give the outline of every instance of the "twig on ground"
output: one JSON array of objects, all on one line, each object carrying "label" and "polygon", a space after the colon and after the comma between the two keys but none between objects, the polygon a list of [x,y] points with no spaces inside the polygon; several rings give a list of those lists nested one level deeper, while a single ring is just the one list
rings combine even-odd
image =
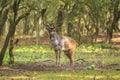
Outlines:
[{"label": "twig on ground", "polygon": [[75,62],[78,61],[82,60],[80,61],[84,62],[88,62],[86,60],[82,59],[78,59],[76,60],[75,61]]}]

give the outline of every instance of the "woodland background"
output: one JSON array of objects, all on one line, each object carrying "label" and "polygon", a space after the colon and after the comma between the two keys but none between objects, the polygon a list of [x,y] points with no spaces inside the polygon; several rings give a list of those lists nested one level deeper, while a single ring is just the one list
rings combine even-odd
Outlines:
[{"label": "woodland background", "polygon": [[[109,48],[110,52],[108,50],[109,54],[113,48],[111,45],[117,44],[113,42],[117,40],[112,38],[117,38],[118,43],[117,43],[119,46],[119,40],[120,34],[119,36],[120,28],[120,0],[0,0],[0,65],[4,64],[3,63],[3,59],[6,58],[5,55],[8,49],[9,49],[10,62],[8,63],[14,63],[13,48],[17,46],[15,45],[22,46],[26,46],[26,45],[30,47],[32,45],[47,45],[49,44],[49,40],[48,33],[45,28],[44,23],[47,24],[53,24],[56,26],[58,34],[69,36],[75,39],[79,44],[80,45],[84,45],[88,44],[93,45],[97,43],[98,44],[99,43],[103,45],[98,48],[102,48],[105,47]],[[119,47],[118,45],[116,53],[117,52],[119,52]],[[38,50],[39,49],[34,49],[33,53]],[[84,48],[88,49],[88,46]],[[42,47],[44,48],[43,50],[47,47]],[[113,53],[115,53],[114,50]],[[107,46],[109,45],[110,47]]]}]

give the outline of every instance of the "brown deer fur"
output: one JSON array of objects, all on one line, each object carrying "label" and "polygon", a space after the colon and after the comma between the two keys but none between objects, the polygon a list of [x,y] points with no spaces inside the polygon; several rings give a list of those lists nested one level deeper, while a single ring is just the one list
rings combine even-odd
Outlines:
[{"label": "brown deer fur", "polygon": [[56,56],[56,65],[59,66],[60,64],[60,55],[62,51],[64,52],[67,57],[68,57],[70,61],[70,65],[73,66],[74,64],[74,57],[75,51],[77,44],[77,42],[73,39],[69,37],[63,36],[62,36],[58,34],[57,33],[55,29],[55,27],[50,27],[53,25],[47,25],[46,28],[47,29],[49,33],[50,39],[52,46],[54,49]]}]

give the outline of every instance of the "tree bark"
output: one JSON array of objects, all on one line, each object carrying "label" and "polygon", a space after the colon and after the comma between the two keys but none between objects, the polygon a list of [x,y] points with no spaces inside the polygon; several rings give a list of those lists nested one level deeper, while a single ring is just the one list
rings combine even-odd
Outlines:
[{"label": "tree bark", "polygon": [[14,62],[13,50],[14,46],[14,42],[12,38],[11,37],[9,44],[9,52],[10,60],[9,64],[13,64]]},{"label": "tree bark", "polygon": [[57,31],[60,35],[61,34],[63,22],[64,20],[64,11],[62,6],[61,6],[58,12],[57,23]]},{"label": "tree bark", "polygon": [[72,32],[73,28],[73,25],[70,21],[68,24],[67,32],[69,37],[72,37],[73,35],[73,30]]},{"label": "tree bark", "polygon": [[[13,0],[8,0],[10,1],[0,1],[1,5],[0,6],[0,38],[3,33],[3,30],[5,22],[6,22],[8,13],[10,8],[13,4]],[[3,7],[3,5],[4,5],[4,6]]]},{"label": "tree bark", "polygon": [[107,29],[107,43],[111,43],[111,41],[113,34],[113,30],[117,28],[117,24],[119,20],[120,16],[119,18],[119,12],[120,12],[118,8],[119,6],[120,1],[118,0],[117,0],[114,5],[113,19],[111,26]]},{"label": "tree bark", "polygon": [[39,28],[40,24],[39,26],[39,20],[41,16],[41,13],[39,11],[38,13],[34,15],[34,25],[36,29],[36,43],[38,46],[39,42]]},{"label": "tree bark", "polygon": [[7,19],[7,15],[9,10],[6,10],[3,15],[0,15],[1,16],[0,19],[0,37],[3,33],[3,31],[4,25]]},{"label": "tree bark", "polygon": [[7,48],[9,43],[10,38],[14,35],[16,27],[17,26],[10,26],[9,31],[6,38],[2,49],[1,48],[0,59],[0,67],[2,65],[3,59]]},{"label": "tree bark", "polygon": [[30,27],[29,29],[29,21],[28,16],[25,17],[24,26],[23,33],[24,35],[28,35]]}]

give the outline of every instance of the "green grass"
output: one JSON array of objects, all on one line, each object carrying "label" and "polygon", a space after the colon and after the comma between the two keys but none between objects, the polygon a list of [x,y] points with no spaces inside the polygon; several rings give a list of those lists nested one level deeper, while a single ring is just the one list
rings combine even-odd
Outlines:
[{"label": "green grass", "polygon": [[[86,70],[88,69],[83,70],[63,71],[28,71],[26,70],[22,72],[18,71],[20,70],[13,72],[15,71],[9,71],[7,72],[5,71],[1,72],[0,70],[0,75],[3,75],[0,78],[0,80],[5,79],[9,80],[10,79],[23,79],[47,80],[94,80],[94,78],[98,80],[119,80],[120,78],[120,72],[115,70],[114,71],[114,67],[112,70],[100,70],[102,69]],[[120,51],[120,49],[117,50],[111,49],[108,48],[113,46],[112,45],[100,44],[96,44],[94,45],[81,45],[77,47],[75,57],[76,61],[78,59],[83,59],[88,62],[95,63],[101,62],[104,66],[104,64],[113,63],[119,63],[120,61],[120,55],[118,54]],[[54,50],[49,47],[51,46],[46,45],[42,45],[36,46],[38,45],[35,45],[31,46],[16,46],[14,49],[14,56],[16,65],[22,64],[26,64],[30,63],[31,64],[36,62],[37,61],[41,61],[50,60],[55,61],[55,57]],[[64,54],[62,54],[61,57],[61,63],[68,62],[68,60]],[[8,53],[8,49],[7,51],[4,60],[4,64],[8,63],[9,59]]]},{"label": "green grass", "polygon": [[[35,45],[31,46],[18,46],[14,48],[14,52],[15,62],[23,62],[21,61],[28,62],[33,62],[41,60],[41,61],[44,60],[51,60],[55,61],[55,55],[54,51],[50,46],[46,45]],[[82,45],[77,47],[75,57],[76,60],[81,58],[86,60],[89,61],[99,61],[99,57],[101,61],[106,62],[120,62],[119,56],[115,56],[117,57],[113,60],[110,58],[114,58],[114,56],[115,54],[120,52],[120,50],[115,51],[117,50],[105,49],[104,48],[112,45],[101,44],[97,44],[95,45]],[[68,60],[64,54],[61,54],[61,62],[65,62],[68,61]],[[8,52],[7,50],[4,60],[4,62],[8,62],[9,61],[9,57]],[[105,57],[110,57],[108,58]]]},{"label": "green grass", "polygon": [[55,71],[57,72],[53,71],[51,71],[47,72],[49,71],[43,72],[35,72],[31,71],[33,72],[26,72],[25,70],[23,74],[21,74],[17,75],[19,74],[9,75],[6,77],[7,76],[2,76],[0,79],[0,80],[5,79],[10,80],[14,80],[18,79],[23,80],[30,80],[28,79],[33,80],[119,80],[120,78],[120,73],[119,71],[115,72],[117,71],[111,71],[107,70],[107,71],[91,70],[87,71],[89,70],[83,70],[79,71]]},{"label": "green grass", "polygon": [[[111,80],[115,80],[119,78],[120,78],[119,75],[120,77],[120,73],[118,72],[108,71],[110,72],[107,71],[103,71],[106,73],[101,73],[101,71],[95,71],[91,70],[93,71],[74,71],[68,72],[68,71],[54,72],[44,72],[39,74],[41,75],[37,75],[35,74],[37,77],[37,79],[44,80],[89,80],[87,79],[92,80],[94,80],[94,78],[97,79]],[[108,73],[111,72],[113,74]]]}]

